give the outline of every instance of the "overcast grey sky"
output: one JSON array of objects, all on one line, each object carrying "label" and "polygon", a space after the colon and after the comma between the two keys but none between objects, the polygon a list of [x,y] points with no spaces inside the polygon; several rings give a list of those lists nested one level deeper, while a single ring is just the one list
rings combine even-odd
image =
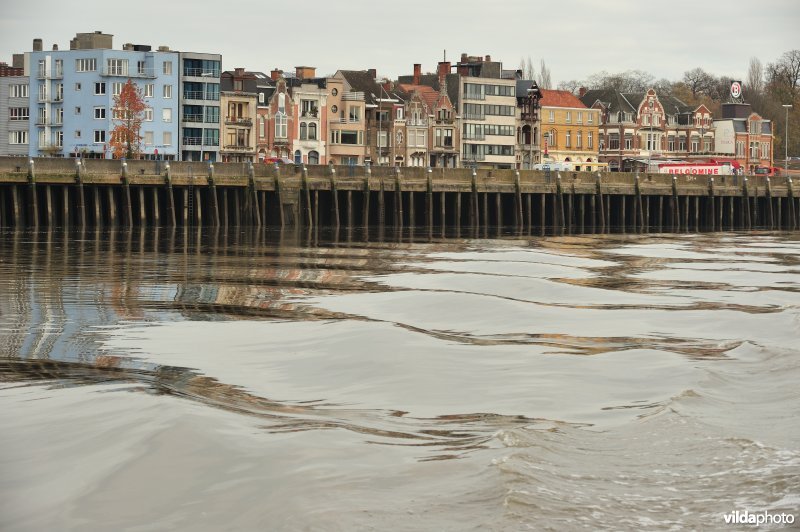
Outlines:
[{"label": "overcast grey sky", "polygon": [[504,68],[516,68],[521,60],[530,56],[536,66],[543,57],[550,69],[553,82],[584,78],[602,70],[610,72],[638,69],[652,73],[656,78],[679,79],[685,71],[698,66],[716,75],[744,78],[750,57],[756,56],[765,64],[775,61],[784,51],[800,48],[800,0],[676,0],[655,3],[644,0],[565,0],[538,2],[531,0],[407,0],[403,2],[305,0],[280,2],[245,0],[221,1],[207,0],[144,2],[133,7],[128,2],[43,0],[39,1],[0,0],[0,61],[10,62],[12,54],[31,50],[33,38],[41,37],[47,50],[55,43],[64,50],[75,33],[99,30],[114,35],[114,49],[125,43],[167,45],[176,50],[222,53],[224,70],[240,67],[267,72],[275,67],[290,71],[296,65],[316,66],[318,75],[332,74],[338,69],[377,69],[379,76],[394,77],[412,72],[412,64],[421,62],[424,71],[433,71],[446,49],[447,59],[455,62],[463,51],[471,55],[487,55],[504,62]]}]

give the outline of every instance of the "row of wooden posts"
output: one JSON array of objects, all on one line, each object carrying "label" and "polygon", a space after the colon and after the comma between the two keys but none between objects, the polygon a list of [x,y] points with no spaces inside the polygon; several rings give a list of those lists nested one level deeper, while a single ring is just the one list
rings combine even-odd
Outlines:
[{"label": "row of wooden posts", "polygon": [[184,225],[280,227],[370,226],[462,228],[512,227],[522,231],[546,230],[559,233],[574,233],[624,231],[748,230],[753,228],[794,230],[800,227],[800,207],[789,179],[786,196],[773,196],[769,182],[761,194],[751,192],[746,177],[736,195],[716,190],[713,178],[706,190],[680,190],[673,176],[671,190],[645,191],[637,175],[632,193],[610,192],[598,173],[592,194],[564,183],[558,174],[553,187],[542,193],[523,192],[518,171],[512,187],[480,192],[475,171],[468,192],[457,186],[435,191],[430,171],[423,191],[404,182],[398,171],[393,178],[372,178],[368,168],[360,186],[340,190],[341,181],[332,168],[327,182],[311,182],[304,167],[300,179],[282,178],[277,170],[271,188],[258,187],[251,166],[246,186],[218,185],[211,170],[205,182],[174,185],[167,165],[165,182],[161,185],[132,184],[123,162],[121,180],[114,184],[84,183],[79,163],[75,182],[67,184],[38,183],[31,169],[28,183],[0,183],[0,227],[75,226],[111,226]]}]

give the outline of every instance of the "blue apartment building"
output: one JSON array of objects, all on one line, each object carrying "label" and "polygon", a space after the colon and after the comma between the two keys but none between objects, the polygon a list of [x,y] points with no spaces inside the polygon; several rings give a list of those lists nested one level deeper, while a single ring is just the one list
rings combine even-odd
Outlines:
[{"label": "blue apartment building", "polygon": [[79,49],[43,51],[40,44],[34,43],[34,51],[29,54],[30,85],[29,156],[111,158],[110,139],[114,126],[114,98],[129,78],[141,89],[147,108],[141,130],[143,156],[149,159],[176,160],[180,158],[180,54],[165,47],[153,51],[150,46],[126,44],[122,50],[111,49],[111,35],[97,34],[78,34],[71,44]]}]

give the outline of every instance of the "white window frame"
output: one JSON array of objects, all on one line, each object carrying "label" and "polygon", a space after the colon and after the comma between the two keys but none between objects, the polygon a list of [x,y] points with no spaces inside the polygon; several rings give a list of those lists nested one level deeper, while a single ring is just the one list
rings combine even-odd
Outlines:
[{"label": "white window frame", "polygon": [[98,144],[102,144],[106,142],[106,131],[104,130],[94,130],[93,139],[93,143]]},{"label": "white window frame", "polygon": [[148,107],[144,109],[144,121],[152,122],[153,120],[153,109],[150,107]]},{"label": "white window frame", "polygon": [[171,99],[172,97],[172,85],[164,85],[163,88],[163,98],[167,99]]},{"label": "white window frame", "polygon": [[151,84],[147,84],[144,86],[143,97],[146,98],[153,98],[154,96],[154,84],[150,83]]},{"label": "white window frame", "polygon": [[163,109],[162,110],[162,121],[167,123],[172,122],[172,109],[170,108],[165,108]]},{"label": "white window frame", "polygon": [[167,75],[171,75],[173,70],[172,69],[172,61],[166,61],[163,63],[162,70],[163,74]]},{"label": "white window frame", "polygon": [[162,143],[164,146],[168,146],[172,145],[172,132],[170,131],[164,131],[162,135]]},{"label": "white window frame", "polygon": [[94,94],[97,95],[106,95],[106,83],[104,82],[95,82]]},{"label": "white window frame", "polygon": [[21,131],[9,131],[9,144],[16,145],[23,145],[28,144],[28,130],[23,130]]},{"label": "white window frame", "polygon": [[94,107],[93,114],[93,118],[98,120],[102,120],[106,119],[107,114],[106,112],[106,108],[102,106],[96,106],[98,107]]}]

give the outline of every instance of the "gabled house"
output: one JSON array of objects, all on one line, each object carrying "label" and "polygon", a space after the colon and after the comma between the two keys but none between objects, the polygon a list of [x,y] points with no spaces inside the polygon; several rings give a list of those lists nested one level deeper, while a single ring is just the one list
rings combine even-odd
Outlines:
[{"label": "gabled house", "polygon": [[696,159],[709,158],[715,155],[714,144],[715,130],[710,111],[705,105],[691,106],[672,96],[660,95],[652,88],[644,93],[623,93],[613,90],[581,90],[580,99],[588,107],[599,110],[601,119],[600,128],[600,159],[609,165],[610,170],[626,171],[651,167],[662,159]]}]

